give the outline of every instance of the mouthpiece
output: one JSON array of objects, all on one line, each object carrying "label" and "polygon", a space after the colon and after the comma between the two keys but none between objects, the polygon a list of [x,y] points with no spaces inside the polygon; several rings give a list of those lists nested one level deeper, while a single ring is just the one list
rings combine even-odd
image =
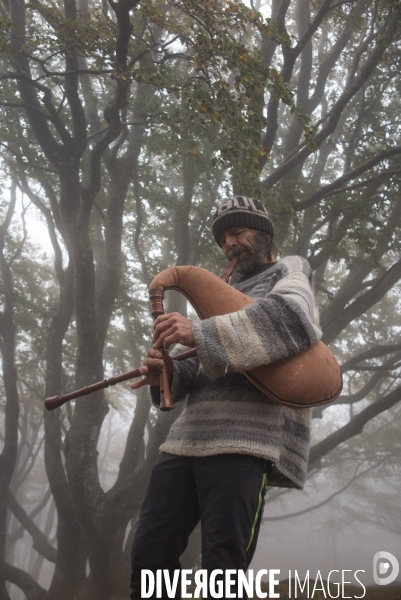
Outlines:
[{"label": "mouthpiece", "polygon": [[226,268],[220,276],[220,280],[221,279],[227,283],[229,283],[230,278],[232,275],[235,269],[238,260],[238,256],[237,254],[230,262]]}]

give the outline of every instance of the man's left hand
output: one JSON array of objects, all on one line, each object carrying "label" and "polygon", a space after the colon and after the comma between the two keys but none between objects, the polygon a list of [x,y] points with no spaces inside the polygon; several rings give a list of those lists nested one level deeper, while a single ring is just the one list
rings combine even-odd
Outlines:
[{"label": "man's left hand", "polygon": [[153,348],[158,349],[162,347],[166,350],[168,350],[169,346],[175,343],[180,343],[186,346],[193,347],[195,346],[193,335],[193,326],[192,321],[186,318],[178,312],[174,312],[168,314],[162,315],[157,318],[154,323],[154,334],[153,339],[154,341]]}]

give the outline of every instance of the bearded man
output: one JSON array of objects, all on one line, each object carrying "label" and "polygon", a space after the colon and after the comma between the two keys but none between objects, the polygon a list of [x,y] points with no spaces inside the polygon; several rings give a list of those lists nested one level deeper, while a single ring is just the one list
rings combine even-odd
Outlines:
[{"label": "bearded man", "polygon": [[202,568],[210,572],[216,569],[246,571],[254,555],[262,514],[265,485],[302,488],[304,484],[309,450],[311,409],[293,409],[274,403],[248,381],[241,372],[288,357],[315,344],[321,336],[312,288],[312,273],[308,262],[299,255],[276,260],[274,252],[274,227],[261,202],[251,198],[236,196],[220,203],[214,216],[212,228],[214,238],[228,259],[238,256],[236,271],[242,276],[235,287],[253,299],[254,303],[235,313],[193,322],[178,313],[164,314],[154,322],[154,343],[141,370],[145,378],[130,385],[134,389],[150,383],[153,404],[159,404],[159,369],[162,364],[160,349],[178,343],[174,353],[193,347],[197,348],[197,357],[180,362],[169,360],[167,366],[171,379],[171,394],[175,403],[188,397],[186,407],[173,425],[165,443],[161,447],[160,458],[152,473],[132,548],[132,599],[141,598],[140,580],[142,569],[168,569],[171,573],[180,567],[179,558],[186,548],[190,534],[200,520],[202,528]]}]

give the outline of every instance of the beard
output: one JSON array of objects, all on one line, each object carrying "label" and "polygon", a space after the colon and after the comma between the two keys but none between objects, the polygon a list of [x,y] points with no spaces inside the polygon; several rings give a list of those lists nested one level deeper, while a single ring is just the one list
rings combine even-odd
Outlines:
[{"label": "beard", "polygon": [[270,258],[270,253],[268,248],[266,248],[266,239],[263,237],[256,234],[252,244],[248,247],[238,247],[234,248],[227,253],[227,258],[231,261],[235,256],[239,256],[236,268],[237,273],[242,277],[248,277],[254,274],[258,269],[262,265]]}]

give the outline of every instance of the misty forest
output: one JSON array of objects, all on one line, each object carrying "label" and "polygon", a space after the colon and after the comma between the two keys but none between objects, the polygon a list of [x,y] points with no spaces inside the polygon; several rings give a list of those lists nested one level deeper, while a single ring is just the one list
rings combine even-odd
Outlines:
[{"label": "misty forest", "polygon": [[[106,600],[129,598],[130,548],[146,486],[160,446],[182,407],[166,414],[151,407],[145,387],[135,392],[124,383],[67,404],[51,412],[44,409],[44,398],[68,392],[141,365],[153,339],[147,287],[157,273],[173,265],[199,265],[219,275],[227,263],[211,234],[211,222],[218,200],[236,194],[260,198],[275,224],[278,257],[297,254],[307,258],[313,268],[323,336],[341,364],[345,386],[336,402],[314,410],[313,435],[307,484],[303,492],[271,488],[267,495],[258,564],[261,569],[272,526],[292,539],[273,539],[288,552],[313,553],[312,525],[324,513],[328,529],[319,533],[339,540],[356,522],[387,535],[401,532],[400,497],[401,303],[401,161],[400,80],[401,4],[396,0],[67,0],[0,0],[0,151],[2,171],[0,205],[0,346],[2,366],[0,436],[0,600]],[[196,529],[182,562],[189,569],[199,564],[199,533]],[[195,318],[184,297],[171,292],[166,306]],[[272,547],[269,554],[272,567],[281,568]]]}]

